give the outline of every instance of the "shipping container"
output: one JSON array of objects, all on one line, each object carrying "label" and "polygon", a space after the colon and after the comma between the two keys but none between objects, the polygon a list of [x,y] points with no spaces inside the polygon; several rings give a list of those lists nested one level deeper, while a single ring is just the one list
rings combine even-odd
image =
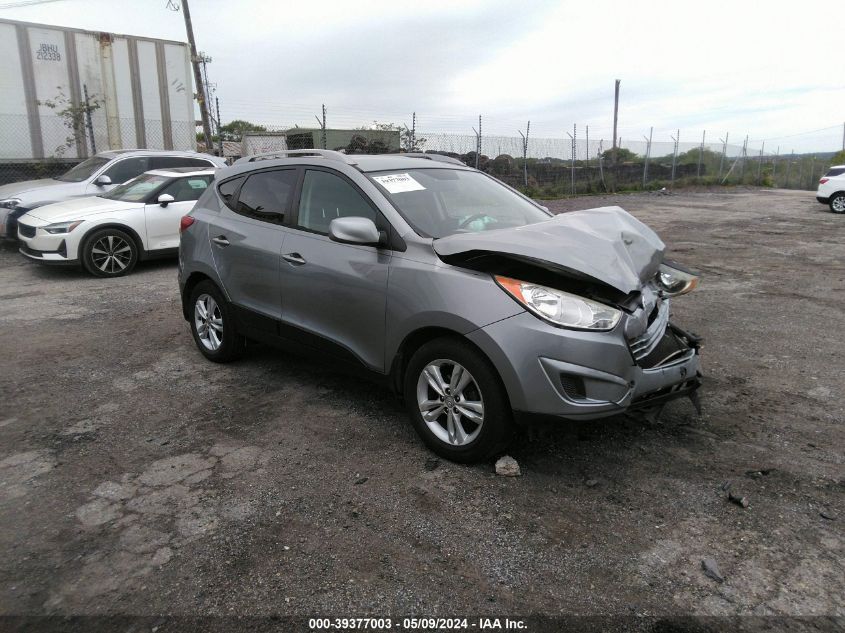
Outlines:
[{"label": "shipping container", "polygon": [[56,158],[76,161],[99,151],[127,148],[194,150],[197,146],[190,53],[187,45],[180,42],[20,22],[0,19],[0,163]]}]

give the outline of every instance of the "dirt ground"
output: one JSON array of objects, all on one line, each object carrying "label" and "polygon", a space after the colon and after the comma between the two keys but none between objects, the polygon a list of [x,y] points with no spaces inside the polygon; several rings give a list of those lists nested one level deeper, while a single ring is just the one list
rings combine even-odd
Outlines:
[{"label": "dirt ground", "polygon": [[[495,476],[491,462],[469,467],[436,460],[418,440],[395,398],[380,387],[301,358],[256,345],[239,363],[219,367],[200,357],[180,313],[174,261],[148,263],[121,280],[98,280],[75,270],[46,268],[26,261],[10,246],[0,253],[0,614],[350,615],[555,614],[631,615],[726,614],[845,615],[845,430],[845,239],[845,217],[832,215],[806,191],[745,191],[626,195],[547,202],[556,211],[618,203],[657,230],[674,258],[704,273],[699,290],[674,302],[674,320],[704,337],[704,414],[699,418],[688,401],[673,402],[658,422],[622,418],[536,427],[511,449],[524,474],[516,479]],[[703,573],[702,558],[713,558],[725,578],[721,584]],[[750,502],[746,509],[726,500],[725,481]]]}]

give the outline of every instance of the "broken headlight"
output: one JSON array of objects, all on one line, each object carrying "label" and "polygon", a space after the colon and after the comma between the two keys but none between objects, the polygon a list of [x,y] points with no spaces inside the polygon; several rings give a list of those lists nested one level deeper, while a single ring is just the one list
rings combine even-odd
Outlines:
[{"label": "broken headlight", "polygon": [[544,286],[495,275],[496,282],[517,301],[537,316],[555,325],[576,329],[605,331],[613,329],[621,318],[621,311],[614,308],[582,297]]},{"label": "broken headlight", "polygon": [[690,271],[683,268],[673,262],[664,262],[660,267],[657,276],[657,284],[664,294],[670,296],[675,296],[688,293],[695,289],[699,282],[699,277]]}]

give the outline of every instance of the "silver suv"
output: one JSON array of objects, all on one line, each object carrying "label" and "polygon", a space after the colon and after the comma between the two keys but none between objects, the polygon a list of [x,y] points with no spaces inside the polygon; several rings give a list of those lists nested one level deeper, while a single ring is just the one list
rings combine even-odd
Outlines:
[{"label": "silver suv", "polygon": [[226,167],[224,159],[208,155],[183,151],[125,150],[115,150],[100,153],[84,161],[59,177],[14,183],[0,186],[0,238],[17,240],[17,219],[32,209],[78,197],[99,195],[149,170],[179,167],[214,168]]},{"label": "silver suv", "polygon": [[448,459],[465,462],[487,458],[507,446],[515,421],[536,416],[589,420],[638,408],[658,409],[669,399],[690,395],[696,405],[700,374],[699,339],[669,322],[669,297],[694,289],[698,277],[664,258],[665,247],[654,232],[617,206],[556,215],[493,178],[446,156],[406,154],[351,156],[329,151],[303,150],[246,158],[220,173],[182,222],[179,273],[183,310],[199,351],[213,362],[231,361],[243,352],[246,339],[287,345],[338,363],[349,362],[387,380],[403,398],[416,430],[432,450]]}]

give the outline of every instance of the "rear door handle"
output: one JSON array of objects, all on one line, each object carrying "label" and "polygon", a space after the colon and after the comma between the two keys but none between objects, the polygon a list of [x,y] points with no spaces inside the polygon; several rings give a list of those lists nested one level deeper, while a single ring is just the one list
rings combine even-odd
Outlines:
[{"label": "rear door handle", "polygon": [[306,263],[306,260],[298,253],[290,253],[288,254],[282,255],[282,258],[289,263],[296,266],[302,265]]},{"label": "rear door handle", "polygon": [[212,238],[212,241],[220,246],[224,247],[230,245],[230,243],[227,238],[223,235]]}]

